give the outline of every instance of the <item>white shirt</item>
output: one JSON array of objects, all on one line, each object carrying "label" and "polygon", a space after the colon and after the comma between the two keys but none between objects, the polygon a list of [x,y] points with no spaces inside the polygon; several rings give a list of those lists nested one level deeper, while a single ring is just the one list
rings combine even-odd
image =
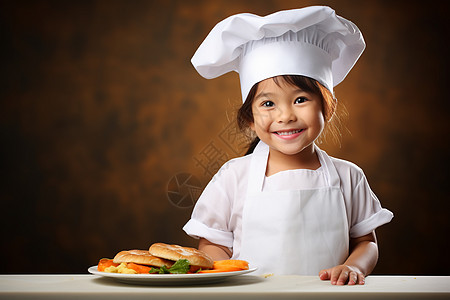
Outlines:
[{"label": "white shirt", "polygon": [[[221,167],[206,187],[195,206],[191,218],[183,228],[187,234],[195,238],[204,238],[213,243],[229,247],[233,252],[233,258],[238,257],[240,252],[242,224],[242,214],[244,203],[247,193],[247,188],[251,155],[230,160]],[[349,229],[349,237],[356,238],[368,234],[378,227],[390,221],[392,214],[388,211],[382,208],[380,202],[372,191],[362,170],[353,163],[335,158],[331,158],[341,180],[341,190],[344,198]],[[321,167],[316,170],[310,170],[302,169],[282,171],[264,179],[263,191],[287,190],[295,186],[295,189],[319,188],[326,185],[326,179]]]}]

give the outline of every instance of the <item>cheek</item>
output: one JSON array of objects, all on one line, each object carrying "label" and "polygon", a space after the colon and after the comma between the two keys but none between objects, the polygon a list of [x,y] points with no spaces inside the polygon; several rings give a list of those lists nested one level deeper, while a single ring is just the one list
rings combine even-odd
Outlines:
[{"label": "cheek", "polygon": [[252,129],[255,130],[255,127],[264,128],[268,126],[269,123],[270,125],[270,118],[269,114],[265,113],[261,113],[263,112],[256,110],[258,109],[253,109],[252,111],[253,115],[253,119],[254,121],[252,125]]},{"label": "cheek", "polygon": [[312,126],[320,130],[321,130],[324,128],[325,124],[325,119],[323,113],[319,110],[314,110],[307,114],[308,123]]}]

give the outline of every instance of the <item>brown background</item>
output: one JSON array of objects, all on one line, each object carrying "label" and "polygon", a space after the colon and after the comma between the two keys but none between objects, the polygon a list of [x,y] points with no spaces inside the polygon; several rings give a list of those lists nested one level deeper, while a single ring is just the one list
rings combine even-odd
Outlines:
[{"label": "brown background", "polygon": [[[240,102],[238,79],[234,73],[209,81],[200,77],[190,64],[190,57],[215,23],[229,15],[241,12],[251,12],[264,15],[279,10],[315,4],[329,5],[359,26],[367,41],[367,49],[350,75],[336,90],[337,96],[349,112],[340,146],[333,143],[322,145],[331,155],[353,161],[363,168],[373,189],[385,207],[395,212],[393,222],[377,230],[381,256],[375,274],[449,274],[449,198],[448,187],[449,154],[448,45],[445,40],[449,39],[448,2],[397,1],[283,1],[205,0],[199,1],[2,1],[0,7],[2,67],[0,119],[1,159],[1,273],[83,273],[101,257],[112,257],[118,250],[147,247],[156,241],[195,245],[195,241],[185,235],[181,228],[189,218],[198,189],[209,181],[211,172],[223,161],[239,154],[241,142],[233,135],[233,115]],[[175,179],[184,181],[183,173],[192,175],[188,185],[177,186]]]}]

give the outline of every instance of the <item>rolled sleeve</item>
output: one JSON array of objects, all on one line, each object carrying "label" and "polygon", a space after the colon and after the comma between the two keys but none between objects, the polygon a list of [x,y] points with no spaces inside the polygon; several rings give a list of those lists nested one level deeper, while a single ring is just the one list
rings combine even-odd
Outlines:
[{"label": "rolled sleeve", "polygon": [[232,218],[233,200],[233,193],[236,189],[234,185],[236,181],[233,175],[233,169],[229,168],[230,161],[224,165],[208,184],[201,195],[196,204],[192,213],[191,218],[185,225],[183,229],[187,234],[195,238],[204,238],[213,243],[231,248],[233,246],[234,234],[234,228],[230,221]]},{"label": "rolled sleeve", "polygon": [[213,243],[231,248],[233,245],[233,232],[224,231],[212,228],[209,227],[199,221],[194,219],[190,219],[185,225],[182,229],[190,236],[196,238],[204,238]]},{"label": "rolled sleeve", "polygon": [[362,170],[360,174],[360,179],[353,192],[352,207],[352,218],[350,230],[350,237],[355,238],[363,236],[370,233],[378,227],[390,222],[393,217],[393,213],[390,211],[382,207],[380,202],[376,196],[372,191]]},{"label": "rolled sleeve", "polygon": [[350,231],[350,237],[355,238],[363,236],[368,234],[380,226],[390,222],[393,217],[393,213],[388,210],[383,208],[379,211],[368,218],[362,221],[357,224],[353,225]]}]

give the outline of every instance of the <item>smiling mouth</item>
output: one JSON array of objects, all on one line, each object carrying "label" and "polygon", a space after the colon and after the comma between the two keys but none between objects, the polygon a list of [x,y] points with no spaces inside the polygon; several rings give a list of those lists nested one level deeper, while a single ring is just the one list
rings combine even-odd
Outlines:
[{"label": "smiling mouth", "polygon": [[299,133],[303,131],[303,129],[299,129],[297,130],[283,131],[279,131],[273,132],[276,134],[282,136],[286,136],[293,135]]}]

